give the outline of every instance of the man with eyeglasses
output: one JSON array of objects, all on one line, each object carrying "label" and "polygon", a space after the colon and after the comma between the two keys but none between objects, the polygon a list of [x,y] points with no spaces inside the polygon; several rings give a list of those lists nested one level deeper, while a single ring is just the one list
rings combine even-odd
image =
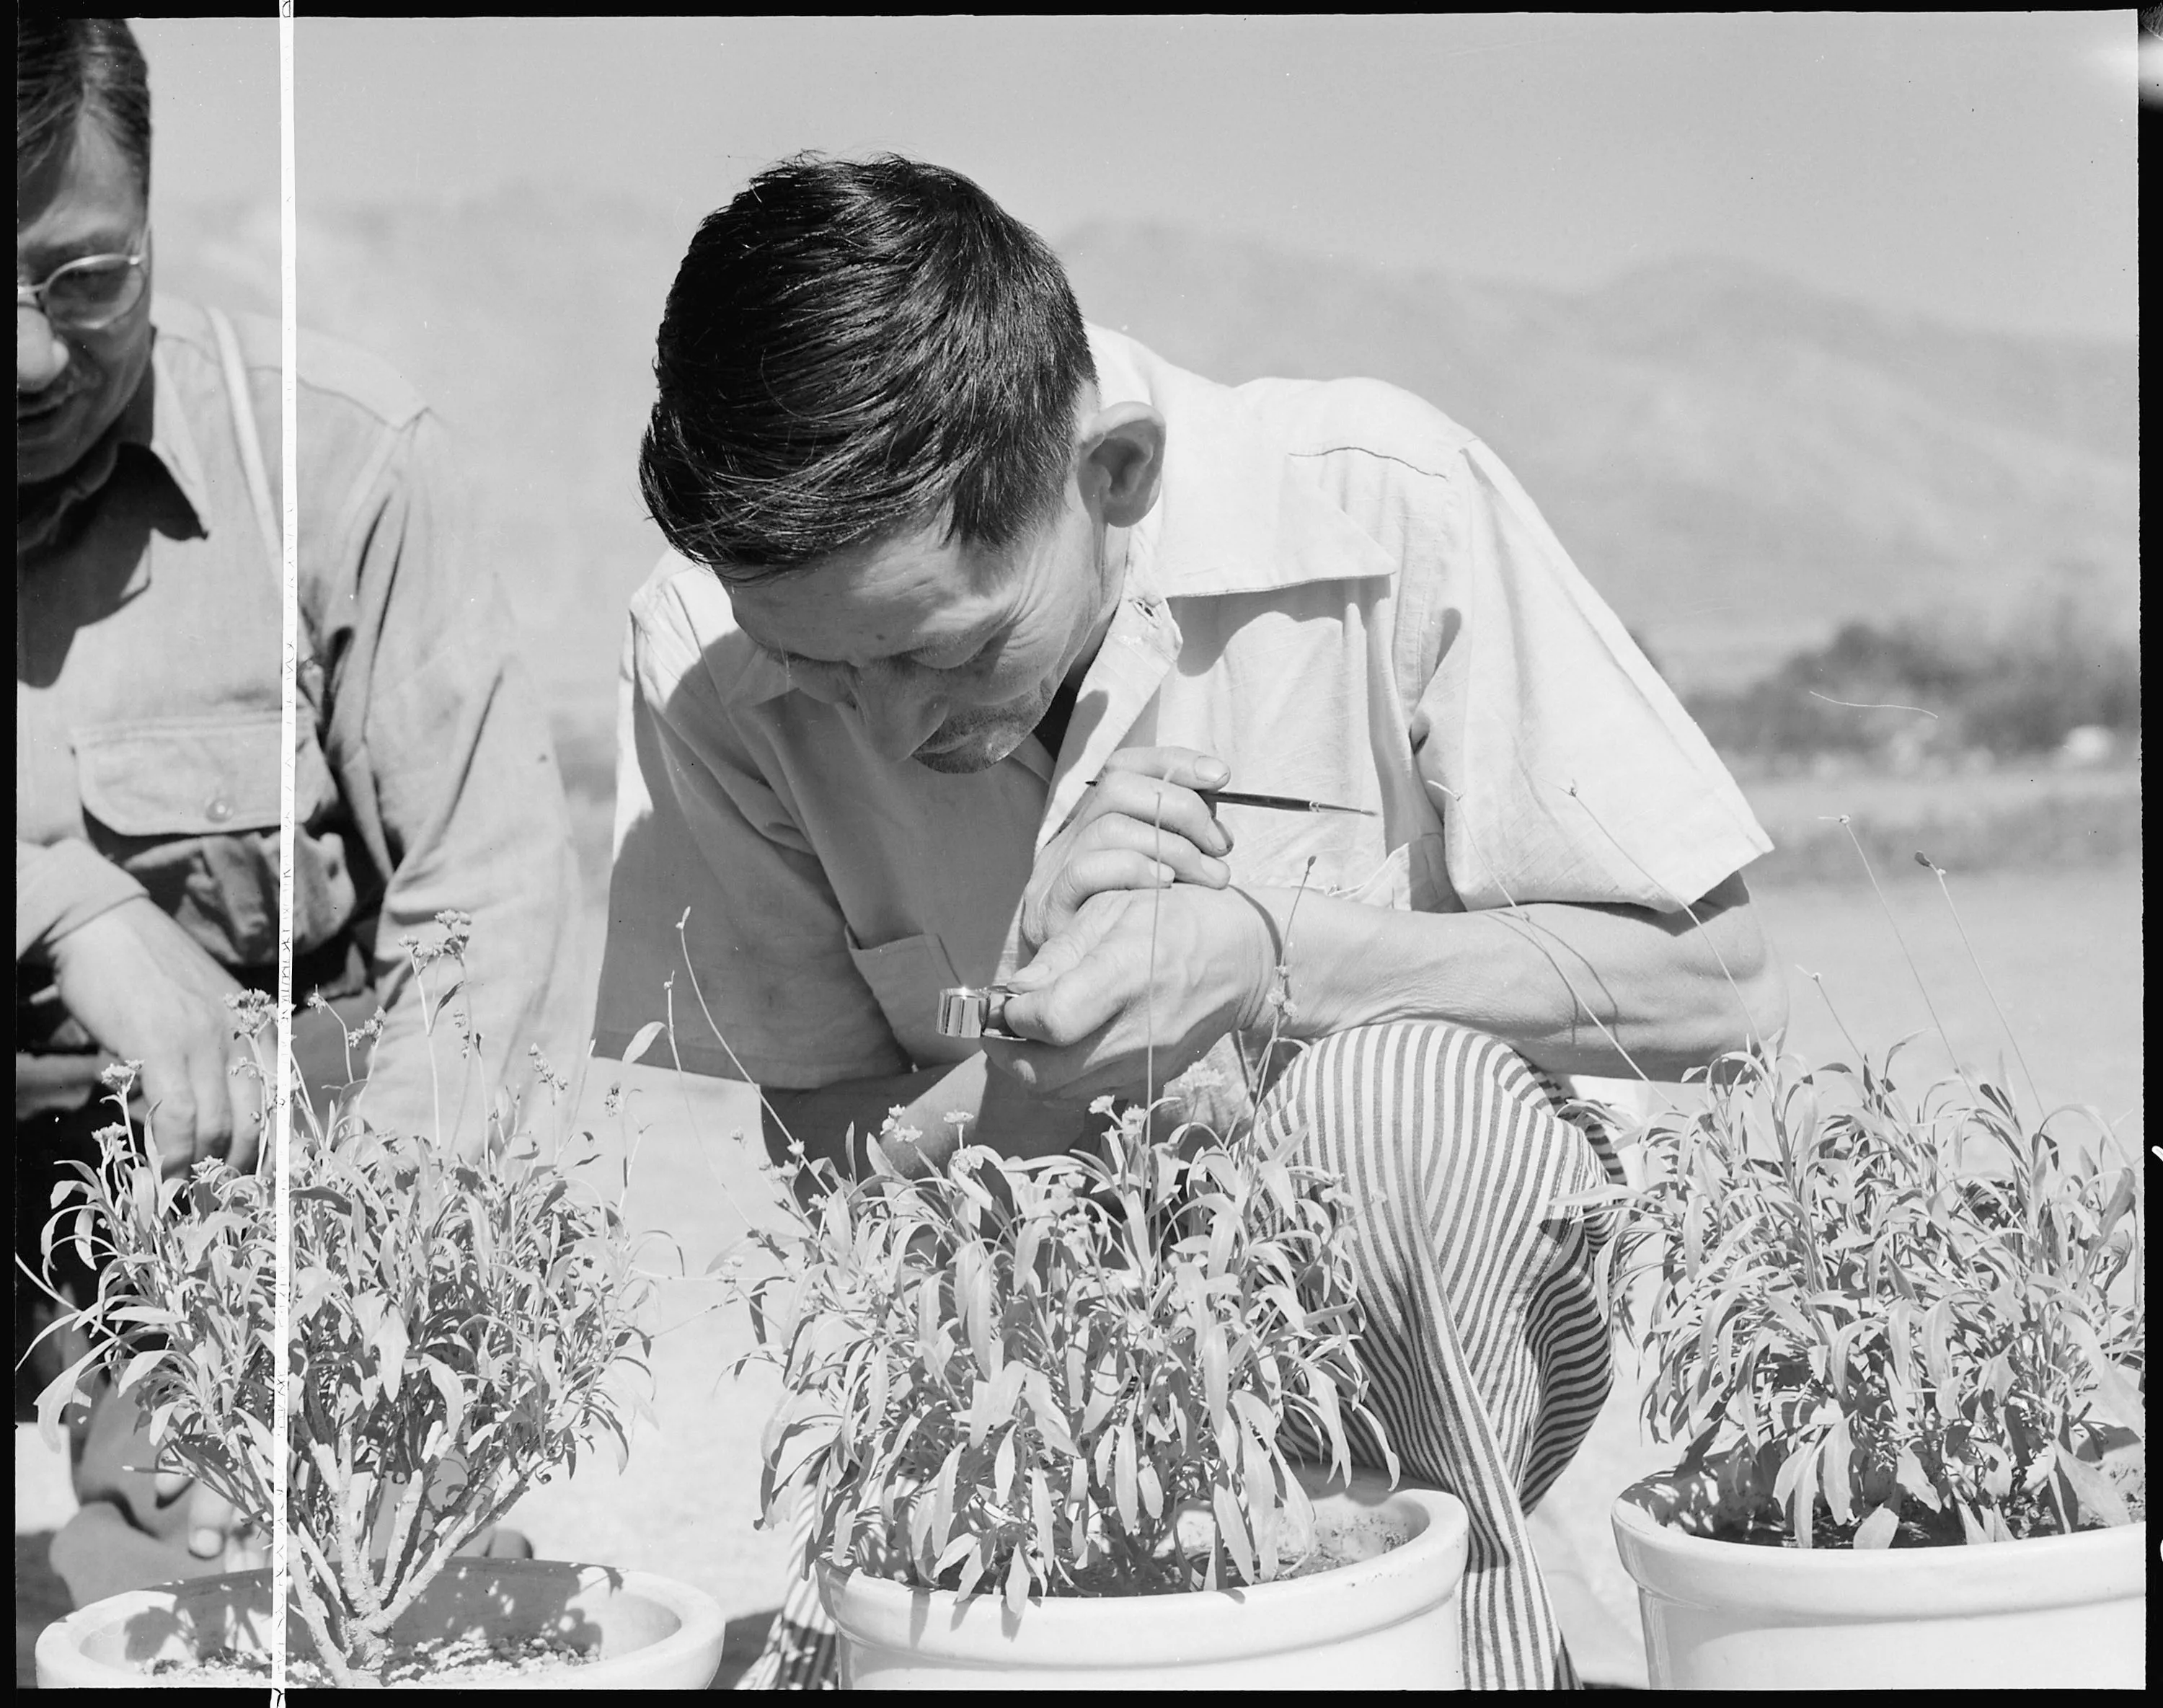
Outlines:
[{"label": "man with eyeglasses", "polygon": [[[94,1133],[114,1117],[96,1075],[113,1057],[140,1062],[136,1095],[170,1168],[219,1154],[244,1166],[257,1153],[263,1125],[226,998],[277,988],[282,738],[281,343],[277,323],[151,296],[148,72],[123,22],[18,17],[17,1255],[34,1270],[61,1160],[95,1157]],[[569,977],[577,885],[566,809],[544,720],[511,650],[512,624],[491,574],[464,552],[441,426],[402,380],[360,351],[303,335],[299,358],[299,723],[294,758],[293,986],[297,1065],[318,1102],[343,1094],[370,1120],[464,1144],[484,1129],[499,1067],[506,1088],[523,1092],[529,1043],[575,1057],[582,993]],[[154,1451],[134,1403],[105,1391],[71,1421],[77,1514],[55,1540],[54,1562],[79,1605],[126,1588],[245,1564],[229,1508],[177,1475],[145,1470]],[[437,939],[443,910],[471,915],[469,1019],[484,1046],[462,1065],[455,1039],[443,1063],[445,1131],[434,1124],[427,1054],[401,938]],[[18,1411],[63,1365],[49,1336],[18,1376]],[[18,1356],[52,1312],[18,1272]],[[80,1298],[97,1281],[61,1247],[54,1270]],[[364,1087],[348,1085],[347,1048],[374,1043]]]}]

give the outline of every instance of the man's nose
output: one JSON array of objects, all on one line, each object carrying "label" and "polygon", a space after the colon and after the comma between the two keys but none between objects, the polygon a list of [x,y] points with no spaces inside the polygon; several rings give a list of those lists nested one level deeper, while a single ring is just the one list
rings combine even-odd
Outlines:
[{"label": "man's nose", "polygon": [[68,346],[55,333],[45,315],[29,305],[18,303],[18,393],[39,393],[52,386],[64,373],[69,359]]},{"label": "man's nose", "polygon": [[882,757],[897,761],[908,757],[933,733],[945,716],[943,702],[875,668],[861,673],[855,688],[855,699],[873,748]]}]

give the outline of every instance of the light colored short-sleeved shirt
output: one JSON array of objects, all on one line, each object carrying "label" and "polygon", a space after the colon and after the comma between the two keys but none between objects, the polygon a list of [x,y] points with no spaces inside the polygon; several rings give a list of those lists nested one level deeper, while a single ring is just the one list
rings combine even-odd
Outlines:
[{"label": "light colored short-sleeved shirt", "polygon": [[[1018,906],[1034,858],[1117,748],[1185,745],[1224,758],[1234,787],[1374,809],[1372,818],[1225,806],[1234,883],[1308,887],[1376,906],[1447,912],[1541,901],[1679,909],[1771,847],[1713,750],[1490,450],[1435,408],[1382,382],[1261,380],[1228,389],[1179,369],[1121,335],[1091,330],[1103,399],[1150,402],[1168,424],[1160,499],[1132,532],[1120,603],[1056,756],[1034,738],[986,772],[952,776],[878,757],[854,710],[813,700],[735,628],[725,586],[706,568],[669,555],[632,600],[621,708],[616,844],[596,1039],[611,1054],[663,1012],[673,971],[678,1046],[686,1067],[796,1089],[961,1060],[974,1046],[935,1033],[937,990],[992,981],[1016,964]],[[717,1042],[689,992],[678,922],[701,992],[727,1044]]]}]

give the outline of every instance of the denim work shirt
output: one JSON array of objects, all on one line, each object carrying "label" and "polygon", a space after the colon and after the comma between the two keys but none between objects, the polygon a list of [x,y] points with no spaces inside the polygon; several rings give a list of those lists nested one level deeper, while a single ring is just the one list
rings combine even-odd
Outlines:
[{"label": "denim work shirt", "polygon": [[[395,373],[350,346],[303,333],[299,348],[299,593],[303,633],[295,776],[295,961],[348,939],[387,1018],[362,1106],[373,1121],[432,1132],[431,1078],[414,982],[401,937],[439,940],[438,910],[471,914],[469,1012],[500,1082],[522,1086],[529,1042],[570,1059],[581,1052],[582,998],[571,969],[578,889],[567,810],[544,719],[513,649],[514,626],[493,575],[467,555],[445,438],[439,422]],[[39,967],[57,937],[119,902],[146,894],[243,982],[262,982],[277,965],[283,580],[248,489],[237,424],[208,315],[194,305],[160,298],[147,379],[114,431],[78,466],[69,504],[18,527],[18,966]],[[275,321],[233,317],[277,514],[282,408],[280,328]],[[456,1035],[437,1040],[445,1086],[464,1084]],[[454,1121],[461,1134],[479,1130],[485,1092]]]},{"label": "denim work shirt", "polygon": [[[1016,964],[1019,903],[1034,859],[1116,748],[1179,744],[1218,755],[1237,788],[1375,809],[1375,818],[1225,806],[1235,884],[1312,886],[1375,907],[1449,911],[1543,901],[1679,909],[1771,847],[1715,753],[1490,449],[1428,404],[1380,381],[1260,381],[1228,389],[1178,369],[1122,335],[1091,329],[1103,401],[1147,401],[1168,423],[1160,501],[1132,531],[1121,600],[1056,756],[1034,738],[983,773],[951,776],[877,757],[856,713],[804,695],[735,628],[725,588],[704,568],[668,556],[633,600],[621,697],[615,853],[595,1043],[611,1055],[662,1008],[683,912],[692,964],[734,1059],[754,1081],[793,1089],[960,1061],[977,1045],[936,1034],[937,989],[990,982]],[[738,1071],[680,989],[674,1008],[685,1065],[724,1077]]]}]

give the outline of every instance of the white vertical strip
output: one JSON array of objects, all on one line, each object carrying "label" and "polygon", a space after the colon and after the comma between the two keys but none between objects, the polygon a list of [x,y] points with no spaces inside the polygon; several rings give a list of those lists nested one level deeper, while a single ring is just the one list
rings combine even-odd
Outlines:
[{"label": "white vertical strip", "polygon": [[274,1294],[274,1332],[277,1361],[273,1382],[273,1507],[270,1629],[272,1660],[272,1703],[281,1703],[286,1686],[285,1612],[289,1578],[287,1508],[290,1481],[289,1403],[285,1379],[291,1328],[291,1229],[290,1155],[293,1089],[292,923],[295,873],[295,758],[296,739],[298,481],[296,160],[292,0],[282,0],[280,7],[280,296],[282,628],[277,1092],[275,1119],[276,1284]]}]

